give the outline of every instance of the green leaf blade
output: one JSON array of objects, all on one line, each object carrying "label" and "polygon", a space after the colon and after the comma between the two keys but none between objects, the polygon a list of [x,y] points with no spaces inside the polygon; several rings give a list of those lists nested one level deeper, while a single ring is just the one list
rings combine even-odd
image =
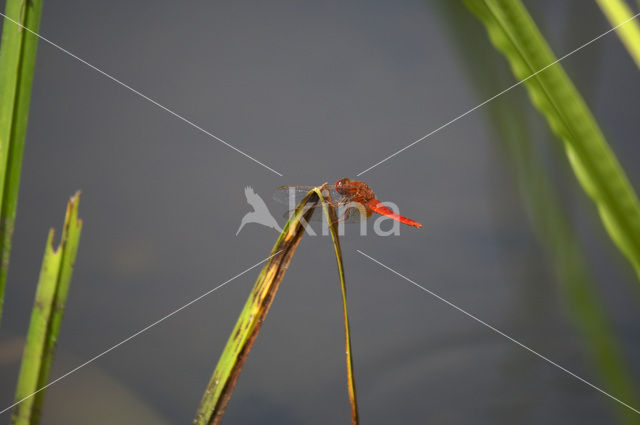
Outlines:
[{"label": "green leaf blade", "polygon": [[[38,39],[36,35],[22,28],[11,20],[4,18],[0,48],[0,251],[0,319],[2,311],[2,306],[9,262],[9,257],[16,213],[22,159],[25,138]],[[6,16],[37,33],[39,29],[43,0],[7,0],[5,11]]]},{"label": "green leaf blade", "polygon": [[505,55],[516,77],[520,80],[526,80],[525,85],[534,104],[545,117],[553,131],[563,142],[569,161],[580,184],[596,206],[605,228],[617,247],[631,263],[640,278],[640,203],[635,192],[586,104],[557,60],[520,0],[465,0],[466,5],[484,24],[494,45]]},{"label": "green leaf blade", "polygon": [[30,323],[23,355],[16,392],[16,402],[20,402],[14,411],[11,424],[16,425],[30,425],[35,401],[35,397],[30,397],[38,388],[44,353],[47,341],[47,331],[54,303],[57,279],[59,273],[61,252],[53,247],[54,230],[51,229],[47,240]]},{"label": "green leaf blade", "polygon": [[12,416],[12,425],[35,425],[39,423],[41,409],[44,402],[45,391],[40,390],[48,383],[50,370],[60,329],[63,314],[82,227],[82,221],[78,219],[79,192],[68,202],[60,245],[55,249],[53,244],[54,230],[49,231],[33,309],[16,390],[16,399],[17,405]]},{"label": "green leaf blade", "polygon": [[222,420],[226,406],[231,396],[238,377],[272,303],[276,293],[304,233],[305,229],[303,223],[310,218],[314,210],[305,207],[318,203],[319,199],[314,190],[310,190],[308,194],[302,199],[285,225],[271,252],[271,256],[261,271],[243,308],[227,343],[220,357],[195,415],[194,424],[202,425],[219,424]]},{"label": "green leaf blade", "polygon": [[[501,101],[487,105],[490,121],[507,160],[512,169],[524,204],[528,212],[527,216],[542,246],[547,253],[546,260],[553,268],[560,291],[565,300],[571,317],[582,338],[587,354],[605,389],[619,399],[632,406],[637,406],[640,400],[623,350],[599,293],[581,246],[580,241],[568,214],[566,202],[553,185],[545,167],[543,159],[534,147],[525,99],[520,96],[511,96]],[[476,43],[477,31],[461,32],[455,30],[450,33],[457,43],[470,78],[483,99],[500,90],[500,81],[506,77],[501,65],[495,62],[483,63],[479,59],[491,54],[490,46],[481,46]],[[469,25],[458,4],[448,3],[442,7],[452,28]],[[630,425],[639,423],[638,414],[618,402],[612,403],[622,423]],[[537,277],[531,276],[530,287],[532,291],[538,290]]]},{"label": "green leaf blade", "polygon": [[[48,382],[63,317],[76,258],[83,224],[82,220],[78,218],[80,192],[77,192],[68,202],[59,250],[60,251],[59,270],[57,281],[56,292],[47,335],[46,345],[43,354],[43,359],[37,388],[43,388]],[[42,391],[35,395],[34,412],[32,424],[38,424],[46,392]]]},{"label": "green leaf blade", "polygon": [[625,22],[627,22],[617,30],[619,37],[637,66],[640,68],[640,26],[636,20],[631,20],[633,17],[632,11],[623,0],[595,0],[613,27]]}]

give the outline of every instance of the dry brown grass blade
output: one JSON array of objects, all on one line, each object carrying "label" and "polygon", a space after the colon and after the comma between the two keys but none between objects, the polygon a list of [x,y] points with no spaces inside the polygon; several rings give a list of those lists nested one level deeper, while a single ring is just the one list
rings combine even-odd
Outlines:
[{"label": "dry brown grass blade", "polygon": [[[348,392],[351,409],[351,425],[359,425],[359,418],[356,393],[351,344],[350,331],[348,317],[346,291],[346,283],[338,231],[337,227],[338,219],[326,184],[321,187],[314,189],[322,201],[322,205],[331,235],[335,253],[340,281],[343,306],[343,313],[345,336],[345,346],[347,373],[347,378]],[[329,201],[325,203],[325,198]]]},{"label": "dry brown grass blade", "polygon": [[220,424],[222,420],[226,406],[230,398],[239,375],[271,305],[280,284],[304,233],[305,229],[304,225],[314,211],[307,206],[314,206],[321,200],[313,188],[298,205],[295,211],[286,224],[271,253],[271,257],[261,271],[220,358],[204,394],[200,405],[195,416],[194,423],[199,425]]}]

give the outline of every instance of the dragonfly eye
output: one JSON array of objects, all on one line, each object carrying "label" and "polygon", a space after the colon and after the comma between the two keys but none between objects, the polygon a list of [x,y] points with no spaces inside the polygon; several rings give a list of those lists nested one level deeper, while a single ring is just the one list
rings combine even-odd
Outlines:
[{"label": "dragonfly eye", "polygon": [[343,190],[347,183],[347,179],[343,179],[345,178],[338,180],[335,184],[335,188],[338,193],[342,194],[342,190]]}]

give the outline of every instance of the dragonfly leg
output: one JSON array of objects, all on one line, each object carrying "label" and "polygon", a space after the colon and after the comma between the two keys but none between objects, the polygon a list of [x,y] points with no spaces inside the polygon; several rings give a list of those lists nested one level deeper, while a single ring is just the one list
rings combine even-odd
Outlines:
[{"label": "dragonfly leg", "polygon": [[335,221],[332,223],[335,224],[345,222],[348,220],[351,213],[351,209],[349,208],[339,212],[343,215],[340,216],[337,216]]}]

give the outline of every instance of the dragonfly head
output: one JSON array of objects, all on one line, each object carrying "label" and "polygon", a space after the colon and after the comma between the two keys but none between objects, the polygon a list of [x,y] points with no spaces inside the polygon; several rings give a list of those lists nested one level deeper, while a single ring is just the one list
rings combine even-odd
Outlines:
[{"label": "dragonfly head", "polygon": [[346,178],[343,178],[337,181],[336,181],[334,185],[335,189],[339,194],[344,195],[350,184],[350,179]]}]

